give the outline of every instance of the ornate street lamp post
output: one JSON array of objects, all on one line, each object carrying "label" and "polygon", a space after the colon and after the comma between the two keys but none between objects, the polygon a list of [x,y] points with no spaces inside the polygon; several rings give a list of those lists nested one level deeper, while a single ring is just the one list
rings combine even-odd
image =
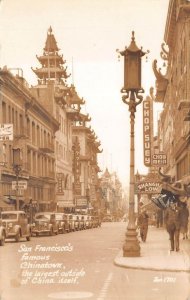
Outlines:
[{"label": "ornate street lamp post", "polygon": [[124,58],[124,86],[120,92],[124,94],[122,97],[123,102],[128,105],[130,114],[130,180],[129,203],[129,220],[125,236],[126,236],[125,242],[123,246],[123,257],[136,257],[140,256],[140,246],[137,237],[135,220],[134,205],[134,199],[135,177],[134,173],[135,161],[135,148],[134,143],[135,129],[134,131],[136,106],[140,104],[143,100],[143,96],[138,94],[145,92],[141,86],[141,57],[145,55],[145,52],[138,48],[135,42],[134,31],[132,33],[132,38],[130,46],[123,51],[119,52]]}]

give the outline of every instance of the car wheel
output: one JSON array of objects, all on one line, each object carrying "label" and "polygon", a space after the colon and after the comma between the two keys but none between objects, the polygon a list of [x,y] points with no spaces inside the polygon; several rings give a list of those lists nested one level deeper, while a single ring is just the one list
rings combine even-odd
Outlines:
[{"label": "car wheel", "polygon": [[5,233],[2,233],[2,239],[0,241],[0,246],[4,246],[5,242]]},{"label": "car wheel", "polygon": [[29,234],[26,238],[27,241],[30,241],[31,239],[31,233],[29,233]]},{"label": "car wheel", "polygon": [[17,232],[16,236],[15,237],[15,241],[18,242],[20,241],[20,236],[21,238],[20,232]]}]

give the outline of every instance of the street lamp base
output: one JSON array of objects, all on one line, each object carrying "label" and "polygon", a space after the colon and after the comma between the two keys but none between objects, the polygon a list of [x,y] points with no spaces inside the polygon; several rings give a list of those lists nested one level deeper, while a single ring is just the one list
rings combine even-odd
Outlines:
[{"label": "street lamp base", "polygon": [[125,242],[123,246],[123,257],[139,257],[140,255],[140,247],[139,242],[137,238],[137,233],[135,229],[128,229],[127,227],[127,231],[125,235],[126,237]]}]

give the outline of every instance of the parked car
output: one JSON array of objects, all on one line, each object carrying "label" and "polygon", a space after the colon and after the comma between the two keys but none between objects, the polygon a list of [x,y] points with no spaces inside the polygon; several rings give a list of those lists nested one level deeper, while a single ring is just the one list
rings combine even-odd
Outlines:
[{"label": "parked car", "polygon": [[65,214],[65,215],[67,219],[68,224],[69,222],[69,231],[75,231],[76,230],[75,227],[75,222],[73,218],[73,215],[71,214]]},{"label": "parked car", "polygon": [[1,213],[2,223],[2,224],[5,228],[6,239],[15,239],[16,242],[19,242],[21,238],[26,238],[27,241],[29,241],[31,237],[31,227],[29,223],[28,225],[28,221],[26,213],[23,211],[5,211]]},{"label": "parked car", "polygon": [[80,228],[79,216],[74,214],[72,216],[74,222],[74,226],[75,230],[79,230]]},{"label": "parked car", "polygon": [[68,232],[70,231],[69,222],[68,218],[66,217],[68,216],[63,213],[57,213],[56,211],[55,216],[56,220],[58,224],[59,233],[63,233]]},{"label": "parked car", "polygon": [[105,222],[112,222],[113,221],[111,215],[108,215],[104,217],[102,221]]},{"label": "parked car", "polygon": [[55,213],[49,212],[40,212],[42,213],[38,213],[35,215],[34,222],[32,228],[32,233],[36,235],[37,236],[41,234],[50,234],[48,235],[58,234],[59,230],[59,222],[56,220]]},{"label": "parked car", "polygon": [[84,215],[78,215],[79,223],[79,229],[81,230],[85,229],[85,224]]},{"label": "parked car", "polygon": [[88,216],[89,226],[89,228],[93,228],[93,220],[92,216]]},{"label": "parked car", "polygon": [[100,217],[96,216],[94,216],[94,224],[96,228],[99,227],[101,227],[101,222]]},{"label": "parked car", "polygon": [[0,246],[3,246],[5,242],[6,234],[5,228],[2,224],[2,219],[0,219]]},{"label": "parked car", "polygon": [[83,216],[84,220],[84,227],[85,229],[89,229],[90,227],[89,216],[87,215],[85,215]]},{"label": "parked car", "polygon": [[94,216],[90,217],[92,218],[92,228],[96,228],[98,226],[96,217]]}]

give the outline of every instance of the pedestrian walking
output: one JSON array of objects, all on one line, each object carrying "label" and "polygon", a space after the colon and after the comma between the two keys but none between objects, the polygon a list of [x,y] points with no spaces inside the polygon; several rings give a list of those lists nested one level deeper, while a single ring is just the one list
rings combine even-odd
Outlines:
[{"label": "pedestrian walking", "polygon": [[147,235],[148,229],[148,221],[149,217],[146,211],[142,209],[142,212],[139,214],[137,224],[140,230],[140,236],[142,241],[145,242],[146,242]]},{"label": "pedestrian walking", "polygon": [[180,226],[180,209],[175,202],[170,202],[169,207],[167,208],[165,212],[165,216],[164,216],[166,228],[169,234],[171,247],[170,251],[174,251],[174,249],[177,251],[179,251],[179,244]]},{"label": "pedestrian walking", "polygon": [[188,237],[188,223],[189,215],[189,211],[187,207],[187,203],[185,202],[183,203],[181,203],[180,219],[180,223],[181,227],[180,226],[180,231],[183,235],[183,239],[187,239]]},{"label": "pedestrian walking", "polygon": [[163,226],[163,210],[159,208],[157,212],[156,213],[156,224],[157,228],[158,228]]}]

